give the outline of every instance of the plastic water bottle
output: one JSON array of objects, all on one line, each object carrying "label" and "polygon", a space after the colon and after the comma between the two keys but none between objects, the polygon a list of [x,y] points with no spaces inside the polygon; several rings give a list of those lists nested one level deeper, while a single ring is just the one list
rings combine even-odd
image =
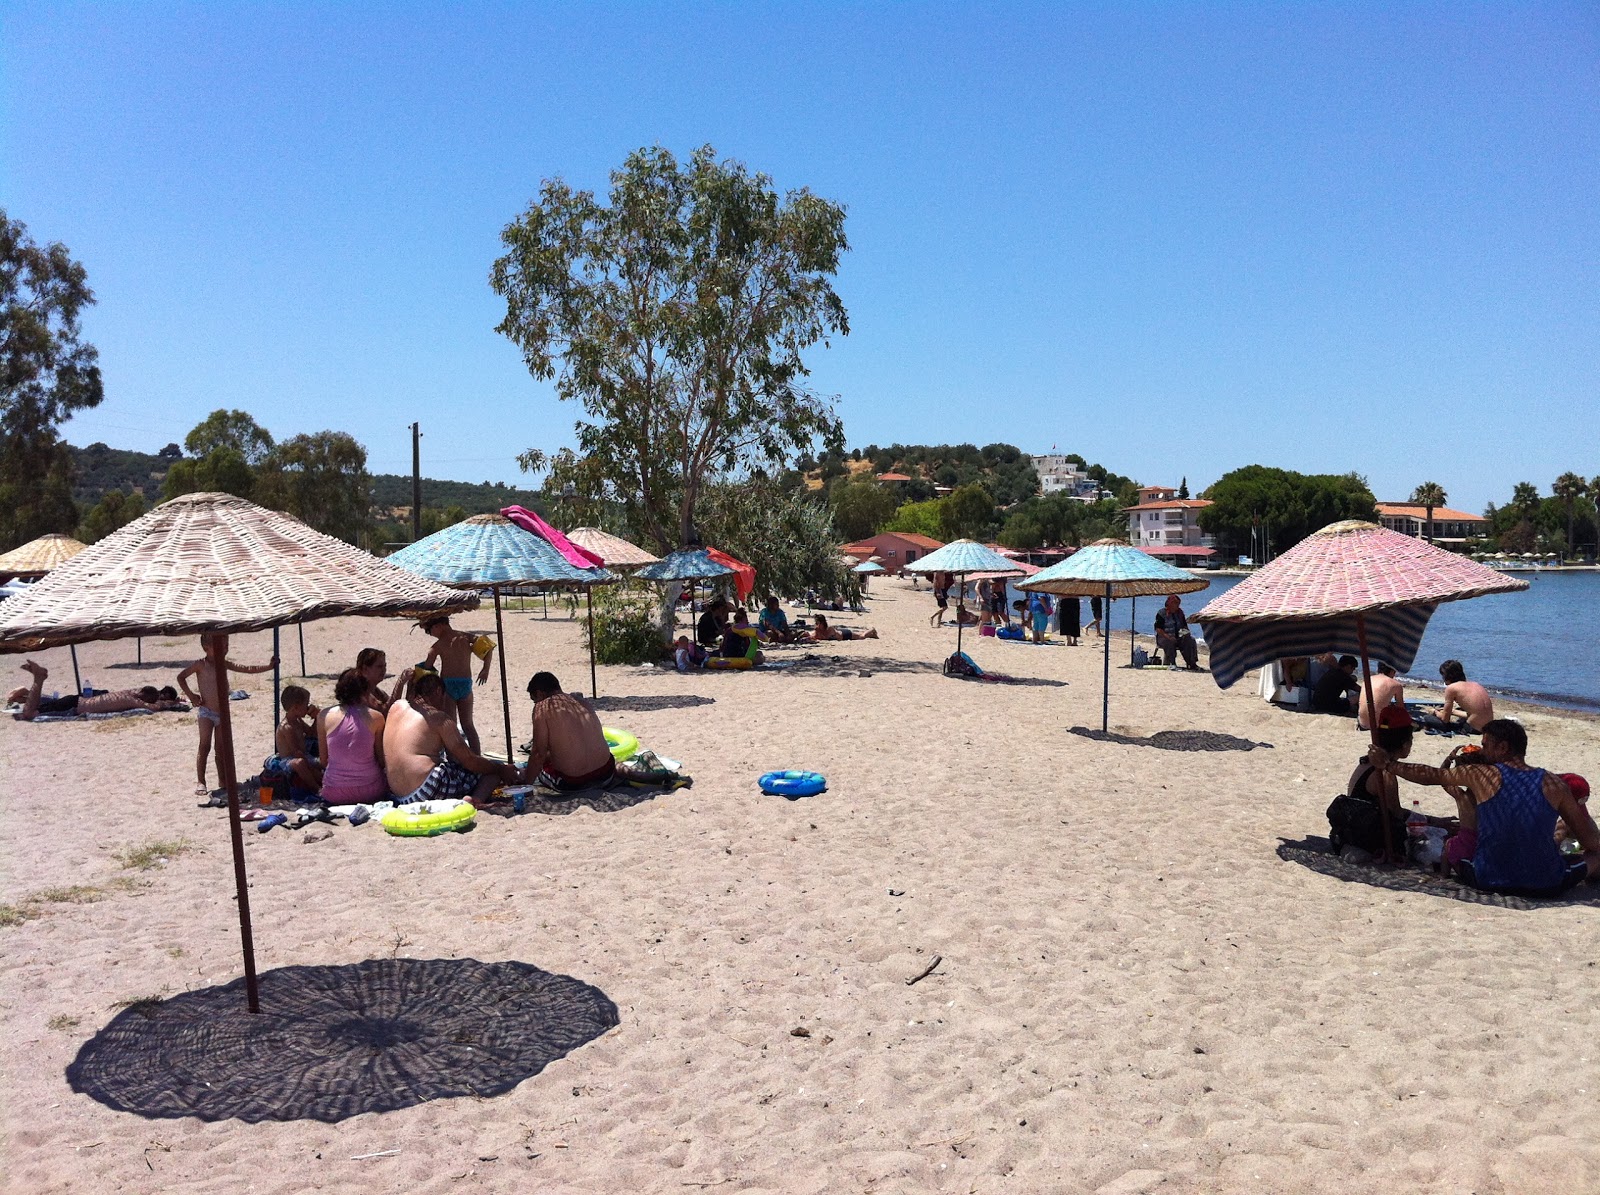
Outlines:
[{"label": "plastic water bottle", "polygon": [[1408,833],[1413,837],[1419,838],[1423,836],[1423,832],[1427,825],[1427,820],[1420,808],[1420,800],[1414,799],[1407,817]]}]

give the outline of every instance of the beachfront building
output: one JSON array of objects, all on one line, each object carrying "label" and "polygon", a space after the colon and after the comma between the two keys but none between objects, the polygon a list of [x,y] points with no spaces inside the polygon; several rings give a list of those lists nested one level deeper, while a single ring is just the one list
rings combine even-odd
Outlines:
[{"label": "beachfront building", "polygon": [[1139,489],[1139,504],[1123,509],[1128,518],[1128,542],[1154,556],[1172,558],[1176,563],[1198,562],[1215,554],[1215,538],[1200,530],[1198,514],[1212,503],[1201,499],[1179,499],[1174,488],[1160,486],[1144,486]]},{"label": "beachfront building", "polygon": [[[1489,519],[1441,506],[1433,507],[1432,536],[1434,544],[1447,548],[1458,549],[1465,547],[1469,539],[1487,536],[1489,532]],[[1387,528],[1416,538],[1427,538],[1427,509],[1419,504],[1378,502],[1376,508],[1380,523]]]},{"label": "beachfront building", "polygon": [[1028,457],[1038,477],[1041,495],[1064,494],[1069,497],[1085,501],[1093,501],[1098,484],[1063,454],[1048,454]]},{"label": "beachfront building", "polygon": [[863,563],[874,556],[888,573],[899,573],[909,564],[944,546],[941,541],[915,533],[883,532],[867,539],[844,545],[840,548],[841,553]]}]

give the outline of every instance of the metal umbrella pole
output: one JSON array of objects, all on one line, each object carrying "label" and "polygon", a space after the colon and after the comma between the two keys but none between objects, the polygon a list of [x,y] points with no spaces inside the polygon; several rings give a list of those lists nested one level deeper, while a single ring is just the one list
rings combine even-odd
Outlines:
[{"label": "metal umbrella pole", "polygon": [[1110,639],[1109,628],[1112,584],[1107,581],[1105,596],[1105,623],[1102,628],[1103,634],[1103,695],[1102,732],[1108,734],[1109,706]]},{"label": "metal umbrella pole", "polygon": [[222,697],[217,711],[216,760],[219,776],[226,790],[228,801],[230,838],[235,880],[248,1008],[251,1013],[260,1013],[260,1006],[254,952],[247,877],[243,850],[237,777],[235,765],[230,703],[227,699],[229,688],[226,657],[228,641],[227,634],[213,634],[207,648]]},{"label": "metal umbrella pole", "polygon": [[298,623],[297,626],[299,641],[299,649],[301,668],[300,675],[303,677],[307,676],[307,669],[305,655],[305,647],[303,623]]},{"label": "metal umbrella pole", "polygon": [[593,593],[593,586],[589,585],[586,589],[589,649],[591,668],[591,699],[597,698],[596,647],[594,624],[594,617],[592,597]]},{"label": "metal umbrella pole", "polygon": [[1135,662],[1136,640],[1136,625],[1137,599],[1134,595],[1130,600],[1130,666]]},{"label": "metal umbrella pole", "polygon": [[273,630],[273,685],[272,724],[276,728],[277,718],[277,712],[281,705],[281,671],[280,648],[280,628],[275,626]]},{"label": "metal umbrella pole", "polygon": [[[1370,671],[1370,666],[1364,613],[1357,612],[1356,617],[1356,629],[1362,672],[1362,679],[1368,715],[1370,741],[1375,746],[1379,744],[1377,708],[1374,701]],[[1391,861],[1391,832],[1389,810],[1380,800],[1379,807],[1384,836],[1382,857],[1386,861]]]},{"label": "metal umbrella pole", "polygon": [[80,677],[78,659],[76,653],[75,643],[69,647],[73,667],[75,686],[75,693],[82,695],[83,687]]},{"label": "metal umbrella pole", "polygon": [[507,762],[514,765],[515,757],[513,748],[506,660],[506,644],[503,627],[500,592],[499,586],[491,586],[491,592],[493,596],[499,656],[499,669],[502,691],[503,715],[507,757]]}]

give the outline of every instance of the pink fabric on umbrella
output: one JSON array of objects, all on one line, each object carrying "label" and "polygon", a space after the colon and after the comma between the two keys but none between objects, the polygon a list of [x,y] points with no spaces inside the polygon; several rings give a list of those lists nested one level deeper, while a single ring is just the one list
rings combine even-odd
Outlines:
[{"label": "pink fabric on umbrella", "polygon": [[753,590],[756,571],[754,567],[714,548],[709,548],[705,550],[710,559],[734,570],[736,594],[741,601],[748,598]]},{"label": "pink fabric on umbrella", "polygon": [[546,540],[574,567],[589,569],[603,567],[603,562],[599,556],[571,542],[561,532],[550,525],[536,514],[519,505],[502,508],[500,513],[525,529]]}]

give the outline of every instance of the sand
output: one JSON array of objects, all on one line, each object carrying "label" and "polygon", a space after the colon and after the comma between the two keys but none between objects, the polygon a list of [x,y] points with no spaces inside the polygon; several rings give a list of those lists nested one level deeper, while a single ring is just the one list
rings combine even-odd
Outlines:
[{"label": "sand", "polygon": [[[1128,736],[1198,729],[1263,744],[1250,751],[1178,752],[1069,734],[1099,721],[1099,649],[968,642],[981,664],[1044,684],[989,686],[941,678],[933,664],[954,647],[954,629],[929,630],[930,594],[880,580],[866,617],[883,639],[813,648],[843,663],[720,676],[603,667],[604,718],[686,765],[695,787],[614,811],[482,819],[473,833],[413,841],[342,825],[319,843],[285,830],[245,834],[261,969],[385,958],[520,960],[594,985],[616,1004],[620,1024],[499,1097],[446,1099],[336,1122],[152,1119],[111,1109],[68,1088],[64,1069],[125,1001],[223,984],[241,974],[225,821],[190,796],[195,729],[187,715],[63,725],[0,724],[0,900],[38,914],[0,929],[4,1149],[0,1186],[7,1192],[585,1191],[1547,1192],[1600,1190],[1600,1044],[1595,1043],[1600,913],[1594,906],[1515,911],[1336,880],[1279,858],[1278,842],[1326,832],[1323,811],[1362,749],[1349,723],[1269,708],[1248,681],[1222,694],[1207,675],[1113,668],[1112,728]],[[307,628],[307,663],[318,698],[361,645],[384,646],[397,665],[425,650],[403,624],[348,619]],[[576,623],[532,613],[508,616],[513,688],[540,666],[585,689],[588,670]],[[84,677],[103,687],[166,681],[196,653],[194,643],[147,639],[140,670],[130,641],[80,648]],[[1533,760],[1597,775],[1600,753],[1591,721],[1529,712]],[[234,704],[246,775],[268,746],[271,676],[243,678],[253,699]],[[781,766],[824,771],[829,792],[794,803],[757,794],[755,776]],[[120,866],[119,850],[180,837],[194,846],[145,871]],[[270,634],[236,638],[233,659],[265,660]],[[501,741],[495,689],[478,707],[487,744]],[[36,895],[77,885],[99,889],[86,904]],[[1446,741],[1420,737],[1414,759],[1438,761]],[[66,651],[38,656],[71,686]],[[1448,812],[1442,793],[1417,789],[1427,810]],[[483,610],[461,622],[491,630]],[[293,631],[283,653],[298,672]]]}]

